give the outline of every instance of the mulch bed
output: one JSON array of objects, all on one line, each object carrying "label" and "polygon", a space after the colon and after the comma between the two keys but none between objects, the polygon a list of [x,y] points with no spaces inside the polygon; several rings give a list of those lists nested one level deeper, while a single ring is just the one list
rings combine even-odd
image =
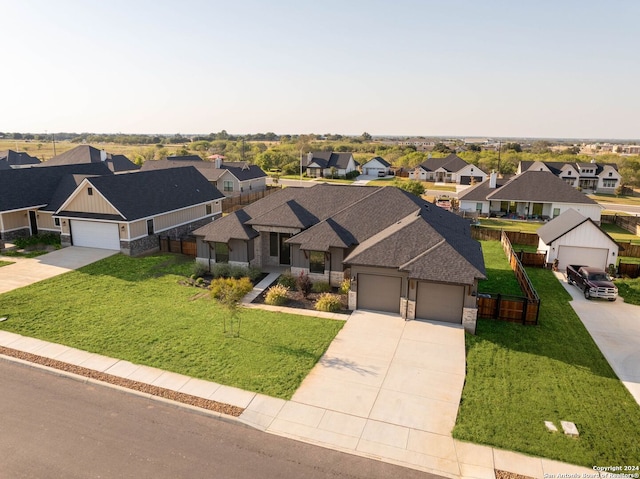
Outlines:
[{"label": "mulch bed", "polygon": [[140,382],[127,379],[104,373],[37,355],[20,351],[6,347],[0,346],[0,354],[16,358],[93,379],[163,398],[235,417],[239,417],[245,409],[239,407],[182,393],[168,389],[155,386]]},{"label": "mulch bed", "polygon": [[[315,310],[315,303],[320,296],[325,293],[309,293],[306,298],[301,292],[295,291],[291,291],[287,295],[288,299],[287,303],[283,306],[291,308]],[[336,312],[338,313],[347,314],[345,315],[351,314],[352,310],[348,310],[348,299],[347,295],[341,295],[342,310]],[[252,303],[265,304],[265,298],[267,289],[253,300]],[[337,289],[334,287],[332,293],[337,294]]]},{"label": "mulch bed", "polygon": [[495,473],[496,479],[536,479],[529,476],[526,476],[510,472],[495,469]]}]

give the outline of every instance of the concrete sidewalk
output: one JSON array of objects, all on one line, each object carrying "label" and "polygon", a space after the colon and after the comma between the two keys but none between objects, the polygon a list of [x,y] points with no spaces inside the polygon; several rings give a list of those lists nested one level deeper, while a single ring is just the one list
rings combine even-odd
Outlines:
[{"label": "concrete sidewalk", "polygon": [[[436,418],[431,433],[429,424],[417,425],[411,423],[413,414],[420,414],[420,409],[407,410],[415,406],[400,397],[385,402],[383,390],[393,391],[396,374],[374,370],[367,381],[384,376],[382,388],[370,407],[357,406],[360,411],[348,411],[350,399],[345,393],[343,410],[308,403],[323,399],[315,395],[329,396],[337,392],[315,389],[316,374],[312,374],[291,401],[270,397],[236,388],[99,355],[0,330],[0,346],[30,353],[125,378],[236,406],[245,409],[238,420],[225,415],[227,420],[236,420],[267,432],[342,451],[376,459],[453,478],[494,478],[494,468],[542,479],[547,474],[594,473],[589,469],[454,440],[439,427],[450,427],[451,417],[445,420],[446,426]],[[412,342],[415,322],[408,322],[397,340]],[[319,367],[327,367],[340,346],[337,341],[338,348],[328,351]],[[425,342],[420,340],[413,345],[419,348]],[[361,376],[353,367],[348,373]],[[13,358],[0,355],[4,360],[19,361]],[[153,398],[148,394],[130,392]],[[218,412],[211,415],[221,416]]]},{"label": "concrete sidewalk", "polygon": [[2,257],[8,261],[15,261],[15,263],[0,268],[0,294],[6,292],[74,270],[118,253],[115,251],[100,249],[71,246],[33,258],[24,258]]}]

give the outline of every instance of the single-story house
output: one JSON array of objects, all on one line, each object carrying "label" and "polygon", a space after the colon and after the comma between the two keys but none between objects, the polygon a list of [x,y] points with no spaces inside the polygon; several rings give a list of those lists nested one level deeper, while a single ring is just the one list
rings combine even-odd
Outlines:
[{"label": "single-story house", "polygon": [[308,177],[345,177],[350,174],[357,171],[358,164],[354,159],[352,153],[320,152],[309,152],[303,166]]},{"label": "single-story house", "polygon": [[218,262],[249,265],[264,269],[290,269],[292,274],[307,273],[312,281],[325,281],[337,287],[345,278],[352,280],[349,298],[350,308],[394,312],[410,319],[429,319],[461,323],[463,316],[475,318],[477,281],[485,278],[484,262],[479,243],[471,238],[469,222],[398,188],[388,187],[352,187],[324,184],[307,188],[286,188],[194,231],[197,241],[197,262],[209,267]]},{"label": "single-story house", "polygon": [[555,218],[571,208],[599,224],[602,208],[599,204],[578,191],[550,172],[529,170],[513,177],[503,183],[498,179],[496,174],[492,173],[488,179],[479,184],[467,189],[459,195],[459,208],[464,211],[475,211],[483,215],[503,217],[518,219],[534,219],[545,220]]},{"label": "single-story house", "polygon": [[563,162],[529,161],[520,161],[518,168],[518,174],[528,171],[549,171],[560,178],[572,187],[579,189],[585,193],[607,193],[612,194],[621,183],[621,177],[616,164],[610,163],[597,163],[593,160],[590,162],[575,162],[577,163]]},{"label": "single-story house", "polygon": [[61,204],[56,207],[53,217],[60,225],[62,246],[72,245],[117,250],[129,256],[159,250],[159,235],[179,238],[221,216],[223,195],[193,167],[185,167],[118,175],[92,176],[83,178]]},{"label": "single-story house", "polygon": [[219,156],[212,161],[206,161],[196,155],[168,157],[162,160],[148,160],[142,166],[142,171],[146,171],[189,166],[195,167],[212,184],[227,197],[237,196],[243,193],[262,191],[266,190],[266,174],[260,167],[244,162],[226,162]]},{"label": "single-story house", "polygon": [[552,263],[558,259],[558,269],[563,270],[570,264],[584,265],[601,268],[606,270],[610,264],[616,265],[619,252],[618,244],[590,218],[583,215],[573,209],[569,209],[551,221],[539,228],[537,232],[539,237],[538,250],[546,253],[546,263]]},{"label": "single-story house", "polygon": [[94,163],[104,163],[113,173],[127,172],[137,170],[141,168],[130,160],[124,155],[107,153],[105,150],[100,150],[89,145],[80,145],[74,148],[52,158],[36,166],[42,167],[46,167],[77,164]]},{"label": "single-story house", "polygon": [[[103,163],[89,163],[67,165],[44,168],[27,168],[0,170],[0,236],[2,240],[10,241],[20,237],[35,235],[41,232],[60,233],[60,227],[54,220],[52,216],[53,211],[46,209],[55,197],[59,197],[64,185],[72,184],[74,179],[79,179],[89,176],[98,176],[113,175],[112,171]],[[66,192],[71,194],[71,189]]]},{"label": "single-story house", "polygon": [[387,161],[380,157],[376,156],[365,163],[361,166],[361,171],[363,175],[383,177],[390,175],[390,169],[391,165]]},{"label": "single-story house", "polygon": [[40,164],[40,160],[38,158],[30,156],[27,152],[16,152],[12,150],[6,150],[4,151],[0,151],[0,169],[19,168],[26,168],[30,167],[34,165]]},{"label": "single-story house", "polygon": [[413,180],[441,182],[446,183],[454,183],[462,185],[471,185],[472,179],[477,183],[486,180],[487,174],[475,165],[468,163],[455,154],[451,154],[444,158],[429,158],[419,165],[412,171],[409,172],[409,178]]}]

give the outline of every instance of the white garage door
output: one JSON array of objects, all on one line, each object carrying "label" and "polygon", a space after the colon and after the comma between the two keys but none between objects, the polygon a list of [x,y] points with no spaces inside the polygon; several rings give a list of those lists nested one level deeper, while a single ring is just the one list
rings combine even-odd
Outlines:
[{"label": "white garage door", "polygon": [[436,283],[419,282],[417,287],[416,310],[416,318],[421,319],[442,321],[456,323],[462,323],[462,315],[464,296],[464,286],[448,285]]},{"label": "white garage door", "polygon": [[400,309],[401,285],[402,278],[382,275],[364,274],[360,273],[357,277],[357,309],[363,309],[399,313]]},{"label": "white garage door", "polygon": [[607,263],[609,252],[607,248],[595,248],[564,246],[560,246],[558,253],[558,267],[560,270],[564,270],[568,264],[583,265],[606,269],[608,265]]},{"label": "white garage door", "polygon": [[120,245],[118,225],[113,223],[108,223],[89,221],[85,221],[71,220],[71,226],[72,244],[76,246],[80,246],[113,250],[120,250]]}]

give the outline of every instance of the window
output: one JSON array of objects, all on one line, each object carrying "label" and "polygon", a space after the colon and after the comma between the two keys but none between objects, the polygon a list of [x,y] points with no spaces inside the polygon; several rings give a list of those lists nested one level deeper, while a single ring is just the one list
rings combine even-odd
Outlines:
[{"label": "window", "polygon": [[54,218],[54,225],[59,227],[60,225],[60,219],[58,218]]},{"label": "window", "polygon": [[228,192],[233,191],[233,181],[229,180],[224,180],[223,183],[223,191]]},{"label": "window", "polygon": [[553,211],[553,216],[554,218],[560,215],[560,208],[554,208]]},{"label": "window", "polygon": [[568,171],[567,174],[567,176],[572,176],[572,171]]},{"label": "window", "polygon": [[612,176],[612,172],[609,172],[608,175],[610,178]]},{"label": "window", "polygon": [[612,188],[616,187],[617,180],[615,179],[603,179],[603,187],[608,188]]},{"label": "window", "polygon": [[228,244],[219,242],[214,243],[215,263],[229,263],[229,251]]},{"label": "window", "polygon": [[476,203],[476,211],[479,213],[483,212],[482,211],[483,204],[481,202],[477,202],[479,203]]},{"label": "window", "polygon": [[153,219],[149,219],[148,221],[147,219],[147,229],[148,235],[153,235],[154,233],[154,224]]},{"label": "window", "polygon": [[269,253],[271,257],[278,257],[279,255],[278,233],[272,232],[270,234],[270,253]]},{"label": "window", "polygon": [[88,195],[91,196],[93,195],[93,189],[92,187],[88,187],[87,190]]},{"label": "window", "polygon": [[325,256],[324,252],[318,251],[310,251],[309,257],[310,273],[319,273],[323,274],[325,270]]},{"label": "window", "polygon": [[206,215],[211,215],[212,213],[212,208],[211,204],[207,204],[205,207],[205,211]]}]

